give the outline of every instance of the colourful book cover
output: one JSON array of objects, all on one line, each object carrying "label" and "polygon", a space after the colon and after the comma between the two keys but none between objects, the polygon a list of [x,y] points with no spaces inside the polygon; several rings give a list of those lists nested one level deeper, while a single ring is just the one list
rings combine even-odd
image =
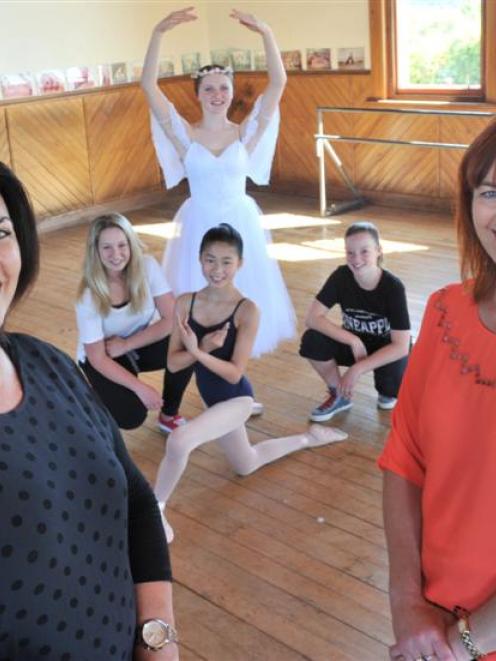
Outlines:
[{"label": "colourful book cover", "polygon": [[327,48],[322,48],[320,49],[306,49],[306,66],[307,70],[331,70],[331,49]]}]

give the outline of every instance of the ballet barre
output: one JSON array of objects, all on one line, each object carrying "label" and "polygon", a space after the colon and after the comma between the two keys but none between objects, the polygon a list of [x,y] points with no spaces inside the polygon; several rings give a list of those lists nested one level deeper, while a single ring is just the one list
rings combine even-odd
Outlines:
[{"label": "ballet barre", "polygon": [[[419,148],[437,148],[463,150],[468,148],[469,144],[424,141],[420,140],[407,140],[357,137],[326,133],[324,129],[324,113],[354,113],[412,114],[411,115],[475,117],[494,117],[496,113],[488,111],[438,110],[379,108],[333,107],[317,107],[317,132],[314,136],[317,156],[319,160],[319,184],[320,212],[321,216],[330,216],[360,208],[368,203],[367,198],[361,194],[344,167],[342,161],[331,143],[336,142],[367,144],[410,146]],[[341,177],[352,194],[352,199],[327,205],[326,174],[325,154],[330,157]]]}]

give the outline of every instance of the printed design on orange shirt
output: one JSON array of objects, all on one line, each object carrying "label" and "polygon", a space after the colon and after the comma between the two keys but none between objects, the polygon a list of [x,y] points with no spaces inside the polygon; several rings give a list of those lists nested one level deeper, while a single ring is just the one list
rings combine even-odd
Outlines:
[{"label": "printed design on orange shirt", "polygon": [[389,320],[382,315],[365,310],[351,308],[347,307],[342,313],[342,318],[343,328],[349,331],[356,333],[382,337],[390,334],[391,329]]},{"label": "printed design on orange shirt", "polygon": [[444,287],[439,293],[438,298],[435,303],[435,309],[441,313],[438,324],[443,330],[442,341],[450,346],[450,358],[460,362],[460,372],[462,375],[473,374],[474,381],[478,385],[487,386],[492,388],[496,388],[496,378],[488,378],[482,375],[482,371],[479,363],[474,363],[470,362],[470,357],[468,353],[462,351],[461,340],[451,334],[453,325],[448,316],[448,309],[444,301],[447,291]]}]

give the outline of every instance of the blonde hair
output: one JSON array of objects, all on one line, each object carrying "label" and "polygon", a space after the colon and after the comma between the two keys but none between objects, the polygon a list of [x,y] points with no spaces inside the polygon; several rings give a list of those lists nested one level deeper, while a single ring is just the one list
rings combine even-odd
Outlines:
[{"label": "blonde hair", "polygon": [[143,307],[147,297],[148,287],[146,279],[143,255],[143,247],[129,220],[124,216],[118,213],[110,213],[98,217],[93,220],[90,226],[87,238],[86,249],[83,267],[83,275],[78,288],[78,301],[82,297],[85,290],[89,288],[95,305],[102,316],[107,316],[112,306],[107,275],[98,251],[100,236],[105,229],[116,227],[121,230],[126,237],[130,251],[130,259],[124,271],[125,284],[129,294],[129,303],[133,312],[139,312]]}]

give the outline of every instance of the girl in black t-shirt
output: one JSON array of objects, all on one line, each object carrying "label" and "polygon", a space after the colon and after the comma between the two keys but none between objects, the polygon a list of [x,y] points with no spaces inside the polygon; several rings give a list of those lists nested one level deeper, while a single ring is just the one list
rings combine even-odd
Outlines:
[{"label": "girl in black t-shirt", "polygon": [[[406,366],[410,342],[410,325],[404,286],[400,280],[381,266],[383,257],[377,228],[371,222],[357,222],[350,226],[345,233],[346,258],[347,264],[339,267],[332,273],[310,306],[305,322],[308,329],[302,337],[300,355],[306,358],[325,382],[329,390],[329,397],[311,412],[310,419],[317,422],[329,420],[334,414],[351,408],[353,392],[360,375],[373,370],[375,386],[378,393],[378,408],[389,409],[394,407],[401,380]],[[339,303],[342,313],[342,327],[327,318],[328,310]],[[340,374],[339,365],[349,367],[344,373]]]}]

